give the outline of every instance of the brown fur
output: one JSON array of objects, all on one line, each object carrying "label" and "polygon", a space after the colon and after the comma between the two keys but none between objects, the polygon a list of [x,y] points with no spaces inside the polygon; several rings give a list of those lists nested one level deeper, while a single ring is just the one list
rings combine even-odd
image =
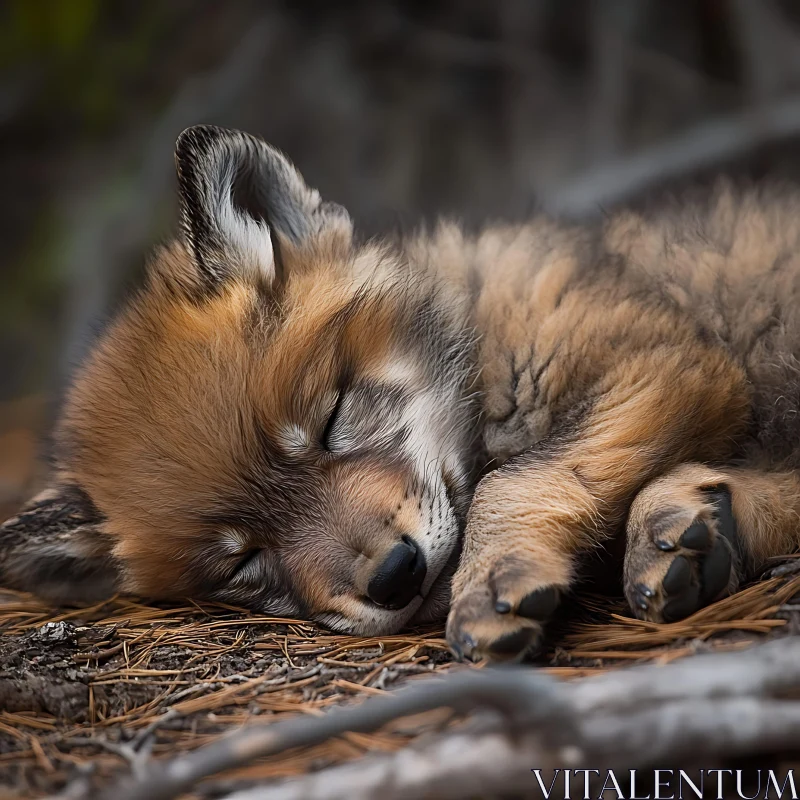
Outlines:
[{"label": "brown fur", "polygon": [[[394,246],[354,243],[346,214],[326,208],[278,153],[243,135],[197,128],[178,150],[187,230],[183,239],[157,253],[145,288],[107,331],[76,378],[58,428],[58,486],[72,487],[92,510],[91,528],[115,565],[120,589],[159,596],[206,595],[284,613],[302,613],[342,629],[380,632],[441,611],[458,553],[458,522],[470,498],[470,477],[477,459],[490,467],[472,495],[447,629],[453,648],[474,658],[519,656],[534,645],[551,606],[580,578],[582,558],[627,529],[626,592],[636,613],[660,622],[669,597],[662,583],[679,556],[690,563],[693,586],[701,593],[709,553],[685,548],[680,537],[693,523],[704,522],[719,563],[730,566],[726,592],[770,557],[797,547],[800,506],[800,311],[800,192],[770,186],[738,190],[723,183],[709,196],[665,200],[654,213],[619,212],[597,227],[577,227],[541,218],[520,226],[491,227],[472,237],[451,222]],[[363,601],[376,568],[403,535],[422,542],[439,576],[407,614],[376,609]],[[250,163],[252,220],[226,212],[226,158]],[[37,550],[14,535],[0,560],[6,580],[19,585],[34,582]],[[722,540],[719,513],[709,495],[731,498],[739,538]],[[343,401],[345,424],[335,423],[332,453],[319,444]],[[237,564],[255,552],[243,584],[236,578]]]},{"label": "brown fur", "polygon": [[[156,281],[146,296],[117,321],[77,378],[57,436],[71,457],[62,479],[79,484],[107,516],[106,532],[119,541],[115,554],[130,566],[129,590],[157,596],[183,594],[193,590],[184,566],[192,547],[205,547],[202,519],[193,520],[189,510],[204,507],[210,498],[235,493],[239,464],[253,462],[259,435],[279,441],[301,416],[320,425],[336,380],[335,345],[347,347],[352,358],[367,369],[392,345],[390,310],[381,307],[347,323],[338,342],[320,332],[354,296],[322,264],[314,276],[290,283],[282,299],[284,320],[279,331],[261,306],[257,288],[236,283],[198,307],[189,300],[169,294]],[[386,481],[372,464],[359,475],[352,468],[344,470],[348,484],[369,481],[374,489]],[[377,492],[374,514],[387,513],[402,487],[392,479],[392,491]],[[175,246],[160,258],[178,261],[189,257]],[[313,298],[298,309],[298,295]],[[175,530],[175,522],[182,509],[181,530]],[[152,451],[154,444],[160,457],[154,465]],[[96,468],[102,456],[103,470]]]},{"label": "brown fur", "polygon": [[[479,351],[486,375],[484,439],[501,466],[479,484],[470,510],[462,563],[454,581],[448,635],[457,648],[473,656],[492,655],[497,642],[517,640],[520,652],[537,640],[542,620],[494,610],[498,601],[508,601],[513,612],[527,595],[551,586],[565,592],[578,576],[581,555],[620,531],[629,509],[626,590],[630,598],[636,584],[649,584],[656,596],[644,616],[661,622],[660,582],[676,554],[658,550],[646,525],[647,512],[674,506],[684,509],[673,521],[677,536],[698,518],[714,525],[701,490],[724,486],[732,493],[745,573],[752,573],[768,557],[797,548],[800,499],[798,433],[800,321],[795,306],[799,295],[800,195],[768,186],[739,191],[723,183],[701,204],[690,201],[648,217],[625,211],[592,233],[539,222],[515,234],[488,232],[483,238],[505,239],[505,246],[476,242],[475,250],[494,251],[491,267],[478,265],[477,325],[486,332]],[[535,277],[524,285],[516,269],[526,249]],[[728,588],[735,589],[739,576],[735,567]]]}]

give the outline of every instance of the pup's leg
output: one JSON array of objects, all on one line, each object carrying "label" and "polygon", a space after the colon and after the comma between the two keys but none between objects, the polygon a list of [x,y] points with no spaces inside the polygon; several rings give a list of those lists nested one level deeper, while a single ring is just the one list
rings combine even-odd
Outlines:
[{"label": "pup's leg", "polygon": [[519,457],[487,476],[479,485],[469,513],[461,562],[453,583],[453,601],[446,632],[453,651],[472,658],[506,659],[520,657],[536,646],[542,626],[575,579],[581,556],[622,530],[632,499],[650,480],[679,463],[700,458],[700,451],[722,459],[746,424],[749,403],[741,371],[719,351],[697,345],[695,349],[682,346],[652,350],[626,362],[606,376],[604,390],[538,448]]}]

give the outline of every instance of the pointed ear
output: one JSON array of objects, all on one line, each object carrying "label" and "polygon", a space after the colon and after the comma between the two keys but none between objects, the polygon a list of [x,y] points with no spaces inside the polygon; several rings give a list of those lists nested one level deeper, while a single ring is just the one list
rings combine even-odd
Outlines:
[{"label": "pointed ear", "polygon": [[241,132],[203,125],[189,128],[180,135],[176,147],[176,161],[184,237],[206,288],[213,288],[235,275],[247,275],[273,281],[280,265],[280,255],[276,251],[281,236],[298,246],[331,225],[350,233],[352,226],[348,214],[341,206],[321,201],[318,192],[309,188],[298,171],[281,152],[257,138]]},{"label": "pointed ear", "polygon": [[103,518],[83,491],[73,486],[62,486],[41,492],[18,515],[0,526],[0,584],[18,590],[31,592],[57,603],[78,603],[95,602],[113,594],[117,587],[119,574],[111,552],[111,543],[102,530]]}]

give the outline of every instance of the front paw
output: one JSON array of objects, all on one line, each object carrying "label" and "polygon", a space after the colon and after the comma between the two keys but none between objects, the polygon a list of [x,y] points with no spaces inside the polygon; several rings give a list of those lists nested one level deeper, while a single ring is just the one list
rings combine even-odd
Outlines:
[{"label": "front paw", "polygon": [[625,572],[625,592],[632,609],[638,618],[656,622],[674,622],[684,618],[716,600],[735,591],[738,584],[738,555],[736,525],[729,492],[721,487],[714,490],[696,490],[691,498],[682,505],[666,505],[652,510],[646,516],[635,513],[635,503],[629,525]]},{"label": "front paw", "polygon": [[510,552],[502,556],[482,575],[469,575],[471,565],[463,564],[454,584],[454,598],[447,625],[447,639],[453,653],[459,659],[502,661],[518,661],[536,652],[540,644],[544,624],[552,615],[566,591],[568,583],[566,571],[556,569],[545,570],[541,564],[530,563],[528,555]]}]

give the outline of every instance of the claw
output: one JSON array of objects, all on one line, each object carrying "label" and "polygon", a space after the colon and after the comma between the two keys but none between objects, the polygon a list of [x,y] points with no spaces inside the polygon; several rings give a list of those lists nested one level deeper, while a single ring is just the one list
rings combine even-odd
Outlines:
[{"label": "claw", "polygon": [[666,552],[676,550],[676,545],[667,541],[663,540],[657,540],[655,543],[656,547],[661,550]]},{"label": "claw", "polygon": [[473,637],[467,633],[463,633],[455,637],[450,640],[450,648],[457,660],[462,661],[466,659],[471,660],[474,653],[477,647],[477,643]]}]

